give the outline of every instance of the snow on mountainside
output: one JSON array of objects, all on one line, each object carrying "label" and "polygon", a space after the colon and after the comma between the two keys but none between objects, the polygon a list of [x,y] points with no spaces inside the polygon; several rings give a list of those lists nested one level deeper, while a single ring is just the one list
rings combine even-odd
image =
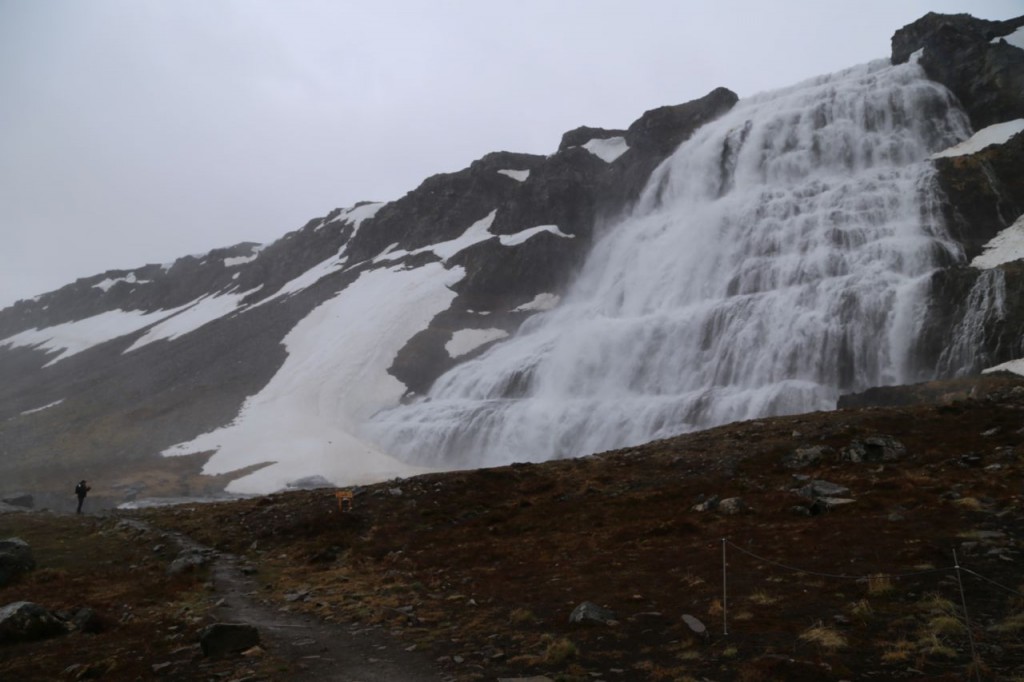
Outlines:
[{"label": "snow on mountainside", "polygon": [[[68,478],[102,479],[109,505],[137,496],[267,492],[304,480],[351,484],[415,473],[414,461],[452,468],[485,461],[481,451],[446,460],[446,443],[405,442],[401,461],[381,448],[380,424],[368,429],[367,421],[382,410],[423,401],[440,378],[494,361],[498,349],[560,317],[578,272],[598,268],[587,258],[629,259],[636,239],[657,247],[676,219],[657,225],[629,220],[642,197],[644,209],[669,215],[677,198],[714,182],[719,204],[739,204],[733,181],[740,172],[752,202],[768,199],[770,211],[749,210],[763,248],[742,267],[743,280],[722,285],[729,304],[740,305],[781,272],[785,244],[770,242],[783,220],[780,187],[757,190],[757,172],[798,172],[803,146],[844,163],[840,147],[822,147],[830,110],[795,114],[808,124],[778,144],[781,156],[741,161],[752,130],[762,130],[736,105],[736,95],[721,88],[696,101],[651,110],[622,131],[583,127],[568,132],[550,157],[496,151],[458,172],[433,176],[399,200],[337,209],[266,245],[242,244],[170,263],[98,274],[0,312],[0,488],[62,491]],[[835,248],[861,248],[869,232],[854,226],[893,209],[883,193],[897,175],[913,179],[897,199],[927,203],[900,216],[931,216],[918,243],[935,263],[912,274],[923,301],[906,376],[941,376],[1016,359],[1024,333],[1024,269],[1007,252],[987,275],[968,264],[1024,211],[1024,138],[1004,125],[1024,117],[1024,52],[1012,42],[1024,19],[1002,22],[929,15],[893,36],[893,62],[917,59],[899,73],[909,86],[890,93],[895,109],[860,110],[870,145],[839,129],[835,144],[859,142],[849,153],[858,173],[883,158],[894,165],[889,175],[846,183],[835,178],[799,190],[793,215],[816,215],[797,203],[838,192],[834,228],[810,252],[785,256],[788,268]],[[567,377],[568,362],[542,367],[545,348],[494,384],[467,388],[483,423],[529,392],[546,397]],[[619,306],[637,304],[635,287],[657,261],[700,269],[712,261],[684,252],[707,240],[695,237],[659,254],[637,255],[633,267],[606,284],[619,295],[590,305],[588,328],[624,329],[609,316]],[[698,179],[685,177],[688,160],[673,157],[683,143],[718,119],[730,121],[718,148],[700,151],[708,160]],[[838,384],[859,386],[857,358],[865,349],[837,340],[826,345],[837,353]],[[705,357],[732,322],[722,313],[695,338]],[[624,410],[652,397],[638,394],[645,382],[623,376],[624,393],[608,397]],[[610,354],[584,368],[590,377],[626,371],[621,354]],[[975,129],[1001,125],[955,155],[932,154],[971,135],[967,118]],[[640,424],[625,412],[621,426],[668,434],[681,423]],[[683,338],[653,330],[644,341],[669,350]],[[882,251],[868,262],[902,268],[907,256]],[[506,431],[532,430],[533,419],[555,419],[556,411],[543,409]],[[908,110],[920,141],[910,144],[898,128]],[[950,89],[966,110],[954,110],[955,97],[919,84],[926,76]],[[650,300],[636,312],[658,325],[660,314]],[[850,293],[842,314],[855,315],[865,304]],[[834,258],[821,266],[828,277],[847,276]],[[546,330],[553,344],[566,345],[572,331]],[[882,125],[893,127],[892,144],[875,147]],[[894,237],[881,237],[864,248],[894,247]],[[771,339],[774,320],[764,320],[760,339]],[[932,93],[923,108],[911,106],[924,90]],[[602,241],[620,229],[623,247]],[[784,375],[794,369],[777,365],[769,374]],[[822,77],[812,87],[832,88]],[[758,154],[775,154],[767,143]],[[708,212],[690,209],[688,219]]]}]

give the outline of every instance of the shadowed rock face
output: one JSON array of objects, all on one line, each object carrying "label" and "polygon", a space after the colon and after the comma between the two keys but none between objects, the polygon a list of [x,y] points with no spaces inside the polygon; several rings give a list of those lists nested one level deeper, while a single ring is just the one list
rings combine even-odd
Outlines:
[{"label": "shadowed rock face", "polygon": [[930,78],[946,85],[960,100],[976,129],[1024,115],[1024,51],[997,40],[1024,25],[1024,17],[1003,21],[991,21],[975,18],[967,14],[949,15],[930,13],[924,17],[896,32],[892,39],[892,61],[897,64],[905,62],[917,50],[924,49],[920,63]]},{"label": "shadowed rock face", "polygon": [[[1024,51],[1000,39],[1024,26],[1024,16],[1004,21],[988,21],[965,14],[947,15],[931,13],[897,31],[892,38],[892,62],[901,64],[921,49],[920,62],[928,77],[946,86],[958,97],[975,130],[1024,117]],[[1024,135],[1019,134],[1004,144],[985,148],[973,154],[935,159],[936,178],[944,196],[943,212],[950,235],[962,245],[967,263],[980,254],[985,244],[1024,213]],[[979,300],[979,292],[997,282],[1004,288],[1004,307],[978,324],[976,369],[1020,357],[1022,321],[1018,294],[1024,286],[1020,269],[1015,263],[999,267],[999,273],[982,280],[980,270],[968,267],[950,267],[934,274],[927,316],[931,320],[917,341],[922,377],[938,366],[941,377],[944,351],[954,344],[953,336],[961,331],[962,322]]]},{"label": "shadowed rock face", "polygon": [[[247,399],[268,385],[289,356],[283,342],[296,325],[365,275],[379,269],[408,270],[437,264],[462,270],[448,305],[402,345],[388,371],[411,393],[425,393],[442,373],[481,354],[493,340],[454,355],[448,346],[458,332],[487,331],[494,338],[513,333],[540,308],[530,302],[558,299],[592,248],[595,237],[632,209],[654,169],[698,129],[735,106],[737,95],[720,87],[699,100],[647,111],[624,130],[582,126],[566,133],[552,156],[494,152],[458,172],[435,175],[395,202],[333,210],[262,248],[248,242],[163,264],[97,274],[0,311],[0,341],[31,329],[44,329],[117,311],[135,314],[181,311],[182,319],[209,304],[237,298],[237,306],[182,334],[133,349],[150,326],[138,327],[47,367],[57,352],[33,345],[0,346],[0,491],[29,491],[73,504],[66,485],[81,478],[118,478],[125,491],[147,495],[202,495],[221,488],[231,479],[196,476],[203,458],[165,460],[156,453],[233,421]],[[924,47],[920,62],[929,77],[946,85],[961,101],[975,127],[1024,116],[1024,51],[997,40],[1024,24],[1024,18],[1001,22],[931,14],[895,33],[892,60],[898,63]],[[937,160],[936,176],[945,198],[941,208],[950,232],[969,259],[1024,211],[1024,134],[972,155]],[[916,360],[922,377],[941,374],[941,358],[968,312],[980,278],[979,270],[952,263],[934,275],[926,325],[917,342]],[[1000,268],[1007,299],[1005,315],[987,320],[976,340],[979,359],[1002,362],[1021,354],[1019,339],[1024,335],[1024,274],[1018,264]],[[443,255],[432,246],[461,240],[473,226],[487,223],[478,240]],[[610,160],[593,153],[591,142],[613,140],[622,153]],[[525,239],[517,238],[533,228],[546,228]],[[118,489],[110,492],[108,503],[117,501]]]}]

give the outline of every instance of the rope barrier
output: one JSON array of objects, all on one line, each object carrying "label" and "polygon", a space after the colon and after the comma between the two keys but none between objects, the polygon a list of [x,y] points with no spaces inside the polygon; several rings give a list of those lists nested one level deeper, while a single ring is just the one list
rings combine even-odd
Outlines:
[{"label": "rope barrier", "polygon": [[936,568],[904,573],[878,573],[866,575],[836,574],[819,572],[790,566],[756,554],[745,549],[724,538],[724,542],[741,552],[756,559],[786,570],[821,577],[846,580],[859,580],[893,578],[903,578],[935,573],[953,571],[957,567]]},{"label": "rope barrier", "polygon": [[830,573],[799,568],[773,560],[750,551],[725,538],[721,538],[722,554],[722,598],[723,634],[728,637],[727,592],[727,581],[728,563],[726,551],[728,546],[752,558],[778,568],[796,573],[833,579],[848,580],[896,579],[954,571],[961,598],[962,617],[970,644],[971,656],[976,679],[981,682],[980,669],[981,660],[977,651],[968,614],[968,606],[961,573],[967,573],[1008,593],[1024,598],[1024,593],[1008,587],[988,578],[973,570],[960,565],[955,549],[953,550],[954,566],[901,573],[878,573],[867,575],[861,575]]},{"label": "rope barrier", "polygon": [[964,566],[960,566],[960,570],[970,574],[1003,590],[1011,594],[1024,598],[1024,594],[1018,591],[1000,584]]}]

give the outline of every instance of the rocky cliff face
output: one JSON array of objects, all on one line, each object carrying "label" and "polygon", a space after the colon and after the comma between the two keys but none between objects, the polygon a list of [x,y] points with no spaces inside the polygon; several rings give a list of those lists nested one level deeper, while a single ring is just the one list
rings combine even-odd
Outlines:
[{"label": "rocky cliff face", "polygon": [[[1019,32],[1024,26],[1024,17],[1003,21],[988,21],[965,14],[947,15],[932,13],[896,32],[892,39],[892,59],[895,64],[907,61],[915,53],[929,77],[950,89],[958,98],[976,130],[1024,118],[1024,49],[1020,48]],[[1018,302],[1024,285],[1018,263],[999,264],[994,272],[965,264],[941,270],[933,278],[928,316],[933,320],[918,342],[922,379],[935,369],[948,374],[956,359],[965,360],[975,371],[1022,356],[1024,333]],[[1024,135],[1018,133],[1006,142],[935,160],[937,179],[946,199],[942,207],[950,234],[963,246],[966,264],[982,254],[983,247],[1024,214]],[[966,332],[970,338],[965,344],[962,337]]]},{"label": "rocky cliff face", "polygon": [[[496,151],[459,172],[433,176],[398,201],[336,209],[268,245],[242,244],[174,262],[98,274],[0,312],[0,490],[58,490],[83,477],[103,479],[111,503],[136,495],[206,494],[263,466],[207,459],[222,446],[200,437],[255,414],[271,436],[274,427],[332,433],[315,446],[283,440],[268,460],[288,463],[290,480],[321,473],[336,481],[355,471],[371,478],[408,471],[376,454],[354,456],[373,465],[363,471],[342,453],[353,451],[351,422],[363,414],[426,391],[447,369],[475,358],[539,312],[555,306],[598,235],[633,207],[654,169],[701,126],[733,108],[737,95],[721,87],[698,100],[648,111],[623,131],[583,127],[568,132],[550,157]],[[975,369],[1024,356],[1023,271],[1015,261],[987,270],[965,265],[1024,212],[1024,133],[1003,143],[935,161],[947,227],[967,256],[933,275],[927,317],[932,321],[917,340],[919,373],[925,379],[951,371],[953,354]],[[976,129],[1024,117],[1024,50],[1007,40],[1024,24],[1024,18],[1003,22],[931,14],[895,33],[892,61],[917,59],[928,75],[954,92]],[[159,453],[194,439],[196,457],[162,458]],[[327,472],[317,468],[338,459],[342,468]],[[311,339],[314,318],[324,332]]]}]

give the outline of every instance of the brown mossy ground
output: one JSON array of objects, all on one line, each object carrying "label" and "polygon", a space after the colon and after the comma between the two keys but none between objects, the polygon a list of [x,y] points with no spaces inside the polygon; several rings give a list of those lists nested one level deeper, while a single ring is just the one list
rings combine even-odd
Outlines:
[{"label": "brown mossy ground", "polygon": [[[913,406],[863,408],[747,422],[575,460],[421,476],[359,489],[352,512],[341,513],[329,490],[291,492],[234,502],[130,512],[155,526],[180,531],[209,546],[246,556],[257,565],[267,599],[330,621],[382,626],[404,646],[427,652],[459,680],[540,675],[566,680],[800,680],[889,679],[927,680],[1024,679],[1024,590],[1019,539],[1024,528],[1024,390],[1014,381],[992,379],[953,394],[936,389],[939,402]],[[2,603],[29,598],[50,608],[93,607],[108,623],[104,631],[0,648],[0,679],[34,679],[26,672],[43,660],[49,669],[117,662],[101,679],[149,679],[152,665],[171,655],[195,657],[189,670],[202,680],[240,667],[217,669],[186,648],[208,616],[201,575],[171,581],[162,572],[170,558],[126,540],[110,520],[95,520],[20,514],[0,517],[0,536],[19,535],[33,544],[40,567],[31,577],[0,591]],[[786,469],[781,458],[799,446],[826,445],[839,451],[854,439],[887,435],[906,445],[907,455],[898,462],[848,463],[832,457],[803,470]],[[792,490],[804,484],[797,475],[846,485],[855,501],[817,516],[798,515],[792,508],[808,504]],[[614,625],[572,625],[568,614],[585,599],[615,611]],[[742,498],[751,509],[736,515],[693,511],[694,504],[711,495]],[[250,679],[287,679],[266,662],[247,668]],[[709,628],[707,638],[693,634],[680,616],[697,616]],[[727,596],[723,604],[723,538],[726,542]],[[963,568],[958,580],[953,551]]]}]

